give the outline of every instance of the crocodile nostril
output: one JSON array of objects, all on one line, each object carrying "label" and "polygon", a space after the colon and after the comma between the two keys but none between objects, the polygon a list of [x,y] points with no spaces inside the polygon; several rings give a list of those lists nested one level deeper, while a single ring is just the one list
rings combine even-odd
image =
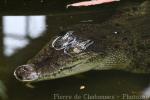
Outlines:
[{"label": "crocodile nostril", "polygon": [[21,81],[29,81],[34,80],[38,78],[38,76],[35,70],[32,65],[24,65],[20,66],[17,68],[16,69],[14,72],[14,74],[15,78]]},{"label": "crocodile nostril", "polygon": [[24,69],[23,69],[20,67],[18,67],[14,72],[14,74],[15,78],[19,80],[23,80],[23,73],[25,72]]}]

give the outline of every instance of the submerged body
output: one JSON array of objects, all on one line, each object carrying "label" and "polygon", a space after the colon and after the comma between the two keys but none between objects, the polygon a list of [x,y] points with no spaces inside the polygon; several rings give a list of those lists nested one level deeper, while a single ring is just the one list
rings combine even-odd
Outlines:
[{"label": "submerged body", "polygon": [[[94,40],[94,43],[90,45],[87,49],[81,52],[69,51],[65,54],[64,49],[60,50],[56,50],[55,48],[51,46],[53,40],[48,43],[34,58],[28,61],[28,63],[17,68],[15,72],[15,75],[18,80],[25,81],[25,82],[46,80],[59,78],[73,75],[91,70],[106,70],[110,69],[125,70],[133,72],[143,73],[147,73],[150,72],[149,67],[149,57],[148,53],[150,53],[149,49],[145,50],[138,50],[140,49],[134,45],[140,41],[136,39],[138,37],[126,30],[122,30],[118,28],[113,31],[114,30],[107,30],[109,31],[104,34],[98,32],[98,33],[89,34],[87,38],[91,37],[91,40]],[[148,40],[141,40],[140,46],[144,46],[143,43]],[[95,25],[96,28],[100,28],[99,25]],[[86,25],[85,25],[81,27],[86,27]],[[118,32],[114,31],[118,29]],[[81,35],[84,35],[84,33],[81,33]],[[84,37],[85,36],[80,36],[80,37]],[[109,26],[112,27],[114,26]]]},{"label": "submerged body", "polygon": [[[148,29],[149,23],[144,23],[150,20],[150,19],[141,19],[142,14],[137,17],[133,16],[129,19],[127,15],[123,15],[119,18],[113,18],[103,23],[99,24],[79,24],[66,28],[66,30],[73,30],[75,36],[66,35],[67,33],[61,35],[56,38],[50,40],[46,45],[37,55],[27,62],[27,64],[20,66],[15,70],[14,74],[17,79],[23,82],[34,82],[59,78],[73,75],[77,74],[91,70],[110,70],[108,69],[124,70],[137,73],[150,73],[150,34],[146,30]],[[134,18],[139,20],[138,22],[130,19]],[[145,24],[145,27],[139,27]],[[82,38],[77,40],[76,37]],[[57,42],[62,44],[56,45]],[[59,38],[61,41],[58,42]],[[135,14],[140,14],[139,12]]]}]

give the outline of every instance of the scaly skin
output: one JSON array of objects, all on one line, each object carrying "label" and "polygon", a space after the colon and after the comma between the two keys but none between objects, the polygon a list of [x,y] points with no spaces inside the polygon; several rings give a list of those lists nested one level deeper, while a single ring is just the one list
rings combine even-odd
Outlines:
[{"label": "scaly skin", "polygon": [[[114,33],[114,31],[110,32],[109,30],[103,33],[105,33],[106,34],[101,34],[103,32],[98,33],[96,32],[90,36],[94,43],[81,53],[70,56],[66,54],[65,54],[63,50],[58,51],[51,47],[52,40],[34,57],[34,58],[29,61],[28,61],[27,65],[33,68],[36,72],[38,76],[38,78],[34,80],[20,80],[23,81],[37,81],[53,79],[59,78],[76,74],[88,71],[94,69],[100,70],[113,69],[124,69],[128,67],[131,61],[132,57],[128,54],[132,52],[132,46],[129,46],[129,42],[130,43],[134,42],[131,40],[132,36],[131,34],[127,32],[128,33],[119,32],[119,28],[117,33]],[[89,39],[89,37],[81,36],[76,30],[75,33],[81,37]],[[100,29],[104,26],[95,25],[95,28]],[[86,26],[82,26],[82,28],[86,28],[87,26],[89,27],[90,25],[84,25]],[[31,71],[27,70],[27,73]],[[81,35],[85,35],[81,33],[80,31]],[[30,69],[30,68],[27,67],[27,69]],[[114,26],[109,26],[112,27]],[[94,36],[97,35],[96,37]],[[125,38],[126,40],[123,39]]]},{"label": "scaly skin", "polygon": [[[130,12],[120,15],[122,17],[114,18],[113,18],[103,23],[99,24],[80,24],[72,26],[66,29],[67,30],[73,30],[77,36],[94,41],[95,42],[84,51],[78,54],[75,54],[71,56],[64,54],[63,50],[58,51],[51,47],[51,44],[54,39],[50,39],[52,40],[32,59],[28,61],[26,65],[23,65],[17,68],[14,73],[17,79],[23,82],[34,82],[53,79],[69,76],[76,74],[77,74],[91,70],[110,70],[108,69],[124,70],[136,73],[150,73],[150,35],[147,30],[150,25],[148,21],[150,20],[149,17],[141,17],[144,16],[150,16],[150,14],[146,12],[143,12],[147,10],[139,9],[139,13],[137,10],[135,13],[135,17],[131,10],[132,15],[129,14]],[[28,76],[32,73],[34,77],[30,77],[27,81]]]}]

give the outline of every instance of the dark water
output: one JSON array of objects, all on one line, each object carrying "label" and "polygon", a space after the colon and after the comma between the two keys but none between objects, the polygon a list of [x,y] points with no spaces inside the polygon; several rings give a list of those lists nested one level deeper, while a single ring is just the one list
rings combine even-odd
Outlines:
[{"label": "dark water", "polygon": [[[26,61],[35,55],[51,38],[51,37],[56,35],[62,31],[67,27],[78,24],[99,24],[104,22],[116,14],[118,17],[118,7],[125,5],[123,4],[136,5],[141,4],[145,0],[122,0],[121,2],[97,6],[93,7],[73,8],[66,9],[65,6],[69,3],[74,2],[80,0],[67,1],[69,0],[51,0],[53,1],[45,0],[29,0],[31,1],[25,0],[20,1],[18,0],[13,0],[13,2],[9,0],[2,0],[0,8],[0,18],[1,16],[0,25],[0,100],[55,100],[102,100],[114,98],[114,100],[122,100],[120,99],[128,100],[126,95],[131,96],[129,100],[133,100],[134,96],[140,96],[135,99],[141,100],[139,97],[144,94],[150,96],[150,92],[149,85],[150,81],[149,74],[135,74],[123,71],[117,71],[113,70],[109,71],[92,71],[75,76],[60,79],[45,81],[33,84],[35,88],[28,88],[25,84],[18,81],[14,78],[13,73],[14,69],[18,66],[26,63]],[[80,87],[85,85],[85,89],[81,90]],[[60,96],[55,99],[54,95],[58,95]],[[87,98],[88,95],[91,98]]]}]

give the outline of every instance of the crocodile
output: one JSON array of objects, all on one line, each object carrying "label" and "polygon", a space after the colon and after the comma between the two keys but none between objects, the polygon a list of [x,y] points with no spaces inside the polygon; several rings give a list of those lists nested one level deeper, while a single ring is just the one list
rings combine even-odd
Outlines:
[{"label": "crocodile", "polygon": [[[74,75],[92,70],[98,70],[96,71],[107,70],[121,70],[128,71],[134,73],[150,73],[150,37],[149,28],[150,24],[148,22],[150,21],[150,17],[142,17],[145,16],[150,16],[148,9],[142,9],[143,4],[133,13],[132,11],[133,9],[130,10],[132,13],[124,13],[118,17],[115,16],[104,22],[99,24],[93,23],[95,24],[77,24],[66,28],[66,32],[51,39],[41,50],[38,54],[27,62],[27,63],[16,68],[14,72],[16,79],[22,82],[35,82],[60,78]],[[149,2],[144,4],[149,5]]]}]

